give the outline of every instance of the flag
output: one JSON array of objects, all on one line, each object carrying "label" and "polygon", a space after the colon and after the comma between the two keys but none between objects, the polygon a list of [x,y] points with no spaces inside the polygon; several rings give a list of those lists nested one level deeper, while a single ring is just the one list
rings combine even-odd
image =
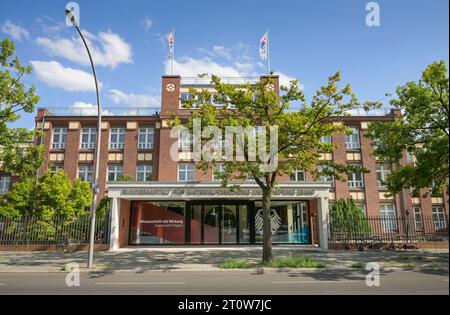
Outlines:
[{"label": "flag", "polygon": [[262,37],[260,40],[259,50],[259,54],[262,59],[265,60],[268,58],[268,33],[266,32]]},{"label": "flag", "polygon": [[169,48],[169,57],[172,58],[173,56],[174,39],[174,37],[173,30],[167,37]]}]

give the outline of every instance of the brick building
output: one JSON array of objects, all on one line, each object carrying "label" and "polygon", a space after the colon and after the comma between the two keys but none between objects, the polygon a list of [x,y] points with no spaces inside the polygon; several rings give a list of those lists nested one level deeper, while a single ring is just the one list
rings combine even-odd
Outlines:
[{"label": "brick building", "polygon": [[[139,114],[132,111],[121,115],[104,115],[102,121],[99,177],[100,193],[99,199],[106,195],[112,199],[111,220],[111,249],[131,245],[162,244],[253,244],[261,241],[261,203],[258,186],[252,181],[245,182],[238,193],[220,187],[220,182],[216,181],[212,169],[205,173],[195,167],[188,152],[179,151],[179,161],[170,159],[170,149],[179,140],[171,137],[167,122],[170,113],[175,113],[181,117],[187,117],[190,111],[180,107],[180,100],[189,97],[188,88],[193,87],[208,88],[208,81],[201,78],[182,78],[178,76],[162,76],[161,110],[152,114]],[[329,206],[335,199],[352,197],[367,216],[391,216],[402,215],[407,209],[418,221],[421,216],[433,216],[445,227],[448,214],[448,195],[423,197],[424,190],[416,194],[406,190],[393,198],[386,196],[386,190],[380,182],[390,171],[389,164],[372,157],[372,143],[363,135],[371,121],[392,121],[400,113],[393,111],[385,115],[369,116],[334,117],[337,123],[344,123],[352,128],[353,134],[348,136],[340,133],[322,139],[336,146],[333,153],[322,154],[321,159],[361,165],[370,170],[368,174],[350,174],[346,182],[335,181],[331,178],[324,178],[320,181],[313,181],[311,174],[299,170],[290,177],[283,178],[279,191],[274,197],[272,214],[273,243],[317,243],[322,247],[327,248],[327,218]],[[64,169],[70,178],[80,178],[91,181],[94,171],[96,128],[96,115],[55,115],[44,109],[39,109],[36,119],[36,126],[45,132],[43,139],[39,139],[46,147],[44,169]],[[405,154],[401,163],[410,163],[409,157]],[[121,177],[129,177],[132,181],[117,181]],[[274,90],[279,91],[278,80],[276,76]],[[178,147],[184,142],[181,138]]]}]

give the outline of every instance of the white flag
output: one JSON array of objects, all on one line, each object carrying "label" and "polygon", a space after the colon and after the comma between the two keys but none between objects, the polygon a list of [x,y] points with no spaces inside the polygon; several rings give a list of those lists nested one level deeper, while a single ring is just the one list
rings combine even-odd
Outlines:
[{"label": "white flag", "polygon": [[262,59],[265,60],[268,58],[268,36],[267,31],[262,37],[260,40],[259,50],[259,54]]},{"label": "white flag", "polygon": [[174,35],[172,31],[167,37],[169,48],[169,57],[172,58],[173,56],[174,37]]}]

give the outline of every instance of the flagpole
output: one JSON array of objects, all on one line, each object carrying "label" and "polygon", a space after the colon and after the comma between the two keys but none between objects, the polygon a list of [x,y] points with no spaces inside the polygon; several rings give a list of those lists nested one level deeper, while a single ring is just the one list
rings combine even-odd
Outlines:
[{"label": "flagpole", "polygon": [[173,70],[174,72],[174,56],[175,46],[174,42],[175,44],[174,37],[174,29],[173,27],[172,36],[173,43],[172,46],[171,67],[171,75],[174,75]]},{"label": "flagpole", "polygon": [[267,60],[268,76],[270,77],[270,47],[270,41],[269,30],[267,30]]}]

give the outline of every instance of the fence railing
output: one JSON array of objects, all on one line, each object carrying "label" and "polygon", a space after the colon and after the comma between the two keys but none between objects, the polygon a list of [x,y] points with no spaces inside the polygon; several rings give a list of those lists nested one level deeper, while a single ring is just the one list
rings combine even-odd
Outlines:
[{"label": "fence railing", "polygon": [[[14,219],[12,220],[0,217],[0,245],[48,245],[75,244],[79,245],[89,243],[89,218],[67,219],[60,218],[49,220],[43,220],[36,218],[32,218]],[[109,241],[109,221],[106,217],[105,219],[96,220],[95,229],[95,236],[94,240],[96,244],[107,244]]]},{"label": "fence railing", "polygon": [[330,217],[328,226],[329,230],[329,243],[384,243],[407,242],[449,242],[448,227],[448,218],[438,217],[423,217],[406,216],[402,217],[391,216],[387,217],[344,218],[336,218]]}]

